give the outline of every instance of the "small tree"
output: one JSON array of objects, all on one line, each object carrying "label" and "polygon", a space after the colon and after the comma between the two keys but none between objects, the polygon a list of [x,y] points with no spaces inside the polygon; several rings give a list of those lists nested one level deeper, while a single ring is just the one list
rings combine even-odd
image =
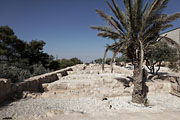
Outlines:
[{"label": "small tree", "polygon": [[124,54],[122,55],[118,58],[116,60],[117,63],[124,62],[125,64],[131,62],[131,60]]},{"label": "small tree", "polygon": [[49,66],[49,68],[53,70],[57,70],[60,69],[60,64],[58,60],[55,60],[51,62]]},{"label": "small tree", "polygon": [[83,62],[79,59],[75,57],[73,58],[71,58],[70,61],[72,61],[74,65],[79,64],[83,64]]},{"label": "small tree", "polygon": [[59,61],[59,69],[65,68],[71,66],[79,64],[82,64],[83,63],[80,59],[76,58],[67,59],[63,58],[63,59],[56,60],[58,63]]},{"label": "small tree", "polygon": [[10,63],[6,62],[0,62],[0,78],[4,78],[12,80],[10,81],[14,83],[22,81],[25,79],[30,77],[31,75],[31,74],[29,70],[20,68],[16,66],[12,66]]},{"label": "small tree", "polygon": [[107,58],[105,62],[106,64],[110,65],[111,61],[111,58]]},{"label": "small tree", "polygon": [[18,82],[23,80],[31,76],[36,75],[43,74],[41,73],[49,72],[50,64],[54,59],[51,55],[48,54],[43,52],[43,48],[45,44],[45,42],[41,40],[42,41],[33,40],[29,42],[29,43],[19,39],[11,28],[7,26],[0,26],[0,73],[0,77],[2,77],[13,80],[11,81],[14,82]]},{"label": "small tree", "polygon": [[[161,64],[164,60],[164,62],[168,62],[172,61],[176,59],[177,61],[177,50],[169,46],[168,45],[166,42],[159,42],[157,43],[153,46],[150,47],[145,54],[146,60],[146,65],[148,69],[149,69],[151,74],[158,74],[159,69],[160,71]],[[157,64],[158,66],[157,70],[155,70],[155,67]]]},{"label": "small tree", "polygon": [[102,59],[100,57],[99,59],[95,59],[94,62],[97,64],[102,64]]},{"label": "small tree", "polygon": [[3,60],[4,62],[4,60],[9,62],[13,62],[19,58],[20,56],[20,52],[22,52],[24,50],[25,44],[23,41],[18,39],[17,36],[15,36],[14,32],[10,27],[6,26],[0,26],[0,58],[1,62]]}]

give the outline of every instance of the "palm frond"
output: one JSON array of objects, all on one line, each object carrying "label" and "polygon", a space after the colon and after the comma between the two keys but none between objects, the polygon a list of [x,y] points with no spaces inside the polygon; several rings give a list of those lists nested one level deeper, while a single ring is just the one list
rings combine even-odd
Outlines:
[{"label": "palm frond", "polygon": [[114,40],[119,39],[119,34],[114,34],[106,32],[100,32],[99,31],[98,36],[100,36],[104,38],[109,38]]},{"label": "palm frond", "polygon": [[112,17],[111,18],[116,24],[121,31],[123,35],[124,33],[125,35],[125,32],[123,28],[119,22],[117,21]]},{"label": "palm frond", "polygon": [[148,5],[148,0],[145,4],[143,10],[142,8],[142,13],[139,15],[143,16],[147,9]]},{"label": "palm frond", "polygon": [[164,21],[165,23],[169,23],[179,18],[180,18],[180,12],[178,13],[177,13],[167,16]]},{"label": "palm frond", "polygon": [[167,29],[168,28],[173,27],[173,25],[171,24],[164,24],[166,25],[162,25],[160,31],[163,31]]},{"label": "palm frond", "polygon": [[106,0],[107,5],[111,8],[111,10],[114,14],[116,17],[117,18],[119,19],[119,16],[115,9],[112,7],[110,3]]},{"label": "palm frond", "polygon": [[126,9],[126,12],[129,17],[130,19],[132,15],[132,5],[131,0],[124,0],[124,4]]},{"label": "palm frond", "polygon": [[129,19],[127,15],[119,8],[115,1],[116,0],[112,0],[112,2],[117,12],[118,16],[118,18],[120,22],[126,31],[128,31],[129,27]]},{"label": "palm frond", "polygon": [[114,18],[113,20],[112,17],[108,15],[107,15],[103,12],[99,10],[96,10],[97,13],[103,18],[108,21],[110,25],[111,25],[120,33],[120,37],[123,38],[124,38],[124,36],[122,32],[115,21],[114,22]]},{"label": "palm frond", "polygon": [[94,29],[95,29],[99,31],[109,32],[110,33],[117,34],[119,33],[110,27],[108,26],[92,26],[89,28]]},{"label": "palm frond", "polygon": [[141,32],[140,30],[141,37],[144,30],[145,32],[145,28],[146,30],[148,26],[149,28],[149,24],[150,25],[154,22],[151,20],[155,20],[153,19],[157,17],[161,14],[162,11],[166,6],[169,0],[154,0],[154,1],[146,11],[143,16],[142,23]]},{"label": "palm frond", "polygon": [[143,4],[142,0],[133,0],[133,9],[132,7],[133,11],[133,14],[136,20],[136,24],[138,19],[139,20],[138,18],[142,17],[140,16],[142,11],[141,12],[142,8],[142,2]]},{"label": "palm frond", "polygon": [[130,27],[132,29],[128,29],[131,31],[129,31],[131,35],[134,31],[135,33],[134,29],[136,29],[135,26],[133,16],[132,5],[131,0],[124,0],[124,4],[126,9],[126,13],[130,21],[130,23],[129,21]]},{"label": "palm frond", "polygon": [[[106,0],[106,2],[111,9],[114,14],[115,15],[118,20],[119,18],[119,16],[115,9],[112,7],[110,3]],[[116,21],[116,22],[118,25],[118,26],[123,33],[125,32],[123,26],[122,27],[121,23],[118,23],[112,16],[112,20],[113,18],[115,22]]]},{"label": "palm frond", "polygon": [[143,34],[144,41],[146,42],[146,40],[148,40],[150,36],[154,34],[152,33],[156,33],[154,32],[159,33],[161,31],[162,31],[168,28],[174,26],[171,24],[167,24],[179,18],[180,17],[180,13],[177,13],[172,15],[167,16],[166,14],[162,14],[158,16],[156,17],[158,18],[153,18],[155,19],[151,21],[153,21],[153,25],[152,23],[150,27],[149,25],[149,28],[146,29]]}]

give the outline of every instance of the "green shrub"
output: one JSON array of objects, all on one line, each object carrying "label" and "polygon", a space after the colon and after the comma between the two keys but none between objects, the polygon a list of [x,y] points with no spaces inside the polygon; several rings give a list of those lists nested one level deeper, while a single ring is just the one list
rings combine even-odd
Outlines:
[{"label": "green shrub", "polygon": [[116,59],[116,63],[122,62],[127,63],[132,61],[126,56],[128,55],[123,55],[117,58]]},{"label": "green shrub", "polygon": [[85,65],[88,66],[89,66],[90,63],[86,62]]},{"label": "green shrub", "polygon": [[107,58],[105,62],[106,64],[110,65],[111,61],[111,58]]},{"label": "green shrub", "polygon": [[102,60],[103,62],[102,58],[98,58],[100,59],[96,59],[93,61],[97,64],[102,64]]},{"label": "green shrub", "polygon": [[58,60],[54,60],[56,61],[52,61],[49,66],[50,69],[52,70],[56,70],[60,69],[60,62],[59,64]]},{"label": "green shrub", "polygon": [[32,74],[31,72],[32,76],[42,75],[40,74],[42,74],[50,72],[49,70],[42,66],[44,65],[41,64],[35,64],[31,66],[31,70]]},{"label": "green shrub", "polygon": [[1,62],[0,67],[0,78],[3,78],[10,79],[13,83],[23,81],[25,79],[29,78],[31,75],[29,71],[28,70],[19,68],[15,66],[9,66],[8,64],[4,63],[2,64]]},{"label": "green shrub", "polygon": [[[35,64],[31,66],[26,66],[23,68],[21,68],[21,64],[16,63],[10,64],[6,62],[1,62],[0,65],[0,78],[3,78],[10,79],[13,83],[20,82],[30,77],[42,74],[49,72],[50,71],[44,68],[42,64]],[[28,69],[25,69],[26,68]]]},{"label": "green shrub", "polygon": [[77,58],[72,58],[70,59],[62,59],[58,60],[59,64],[59,69],[61,69],[72,66],[79,64],[82,64],[83,62]]},{"label": "green shrub", "polygon": [[70,61],[73,62],[73,65],[79,64],[83,64],[83,62],[79,59],[75,57],[76,58],[71,58]]}]

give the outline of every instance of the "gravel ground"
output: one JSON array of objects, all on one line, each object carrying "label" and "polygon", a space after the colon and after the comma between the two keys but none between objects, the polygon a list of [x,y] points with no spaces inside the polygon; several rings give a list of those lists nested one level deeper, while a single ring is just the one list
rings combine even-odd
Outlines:
[{"label": "gravel ground", "polygon": [[150,102],[150,106],[149,107],[145,107],[140,105],[134,104],[130,102],[131,98],[130,96],[126,96],[111,98],[107,98],[107,100],[102,101],[104,100],[91,96],[93,97],[72,98],[44,98],[40,97],[33,99],[26,99],[11,103],[11,104],[0,109],[0,118],[8,118],[8,117],[19,120],[24,118],[28,119],[46,117],[56,114],[69,114],[73,113],[88,114],[104,113],[111,113],[118,112],[122,113],[127,112],[125,113],[140,112],[148,112],[155,113],[169,111],[180,111],[180,98],[170,95],[157,95],[155,96],[149,96],[148,98]]}]

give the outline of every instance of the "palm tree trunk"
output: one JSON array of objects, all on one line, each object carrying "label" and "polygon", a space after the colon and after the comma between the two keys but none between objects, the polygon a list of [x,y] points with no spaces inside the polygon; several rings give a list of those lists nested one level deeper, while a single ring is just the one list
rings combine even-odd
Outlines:
[{"label": "palm tree trunk", "polygon": [[136,61],[134,63],[134,69],[133,76],[134,74],[134,79],[133,84],[134,82],[134,87],[132,95],[132,102],[135,103],[142,104],[146,104],[147,102],[147,96],[148,88],[145,83],[147,78],[146,70],[144,68],[143,70],[143,65],[144,55],[143,46],[141,42],[140,43],[140,58],[139,62],[137,58]]},{"label": "palm tree trunk", "polygon": [[108,49],[107,47],[104,53],[104,55],[102,61],[102,71],[104,71],[105,58],[106,58],[109,47]]},{"label": "palm tree trunk", "polygon": [[115,62],[115,58],[116,58],[119,52],[119,50],[116,51],[115,50],[112,58],[110,62],[111,66],[111,73],[113,73],[113,63]]}]

